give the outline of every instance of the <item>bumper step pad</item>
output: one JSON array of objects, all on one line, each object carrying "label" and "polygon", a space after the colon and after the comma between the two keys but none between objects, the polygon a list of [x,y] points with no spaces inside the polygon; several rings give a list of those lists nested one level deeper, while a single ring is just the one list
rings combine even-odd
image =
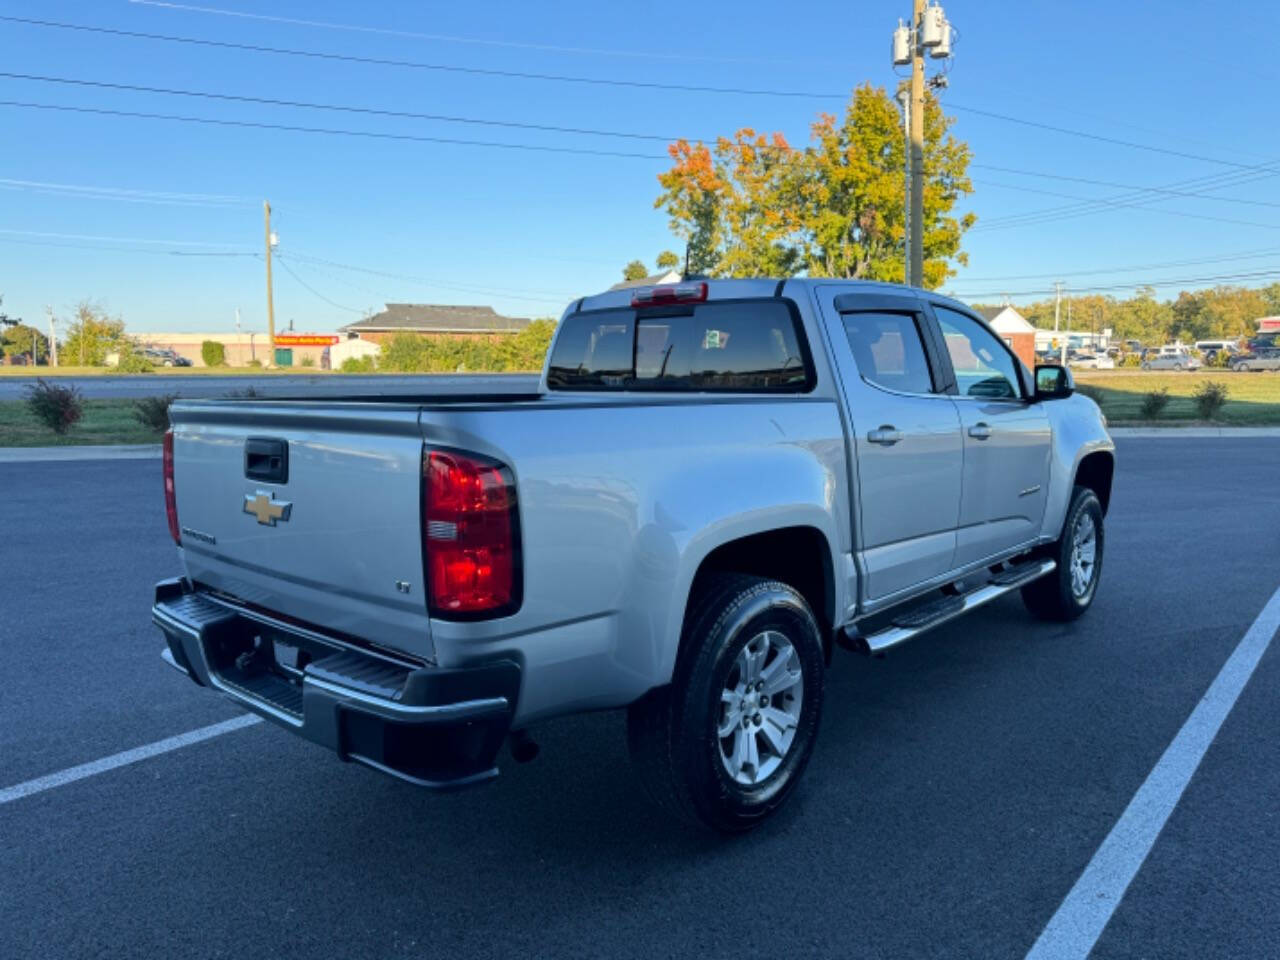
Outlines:
[{"label": "bumper step pad", "polygon": [[[445,790],[484,781],[497,776],[496,758],[510,728],[520,687],[520,667],[509,659],[454,669],[412,665],[255,611],[251,612],[197,591],[181,580],[158,583],[152,619],[166,637],[168,659],[201,685],[213,687],[246,708],[336,752],[342,759],[357,762],[421,786]],[[310,659],[301,672],[276,662],[271,652],[273,639],[306,652]]]}]

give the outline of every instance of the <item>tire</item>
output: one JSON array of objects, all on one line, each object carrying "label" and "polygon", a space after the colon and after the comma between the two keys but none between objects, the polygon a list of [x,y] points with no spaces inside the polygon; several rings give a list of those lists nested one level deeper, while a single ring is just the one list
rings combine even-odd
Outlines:
[{"label": "tire", "polygon": [[1150,370],[1150,364],[1145,362],[1141,364],[1141,369],[1144,370]]},{"label": "tire", "polygon": [[1184,371],[1184,366],[1180,363],[1174,365],[1173,369],[1178,372]]},{"label": "tire", "polygon": [[[1054,572],[1023,587],[1022,598],[1028,611],[1040,619],[1064,622],[1077,619],[1089,609],[1095,596],[1102,571],[1105,539],[1101,504],[1093,490],[1087,487],[1075,485],[1060,538],[1046,550],[1044,555],[1055,560],[1058,565]],[[1081,567],[1088,571],[1084,589],[1080,590],[1073,571],[1073,557],[1076,533],[1086,534],[1092,527],[1092,561]],[[1088,549],[1083,549],[1081,560],[1089,555]]]},{"label": "tire", "polygon": [[[782,806],[803,774],[815,741],[821,713],[825,662],[821,633],[814,616],[800,593],[780,582],[736,573],[710,576],[691,598],[672,684],[653,690],[628,709],[628,742],[633,762],[652,801],[670,815],[725,833],[741,833],[756,826]],[[747,683],[751,663],[759,685],[773,679],[773,692],[754,690]],[[786,698],[758,704],[762,691],[766,697]]]}]

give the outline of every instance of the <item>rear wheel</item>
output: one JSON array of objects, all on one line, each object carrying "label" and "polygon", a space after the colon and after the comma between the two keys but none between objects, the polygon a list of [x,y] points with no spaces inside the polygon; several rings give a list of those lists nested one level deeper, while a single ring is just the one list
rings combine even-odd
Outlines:
[{"label": "rear wheel", "polygon": [[1062,621],[1074,620],[1083,614],[1093,602],[1102,568],[1104,541],[1103,515],[1100,502],[1092,489],[1077,485],[1074,489],[1061,537],[1049,548],[1048,555],[1058,563],[1054,572],[1022,588],[1023,603],[1032,614],[1042,619]]},{"label": "rear wheel", "polygon": [[824,660],[820,629],[806,602],[795,590],[781,582],[727,573],[709,578],[692,599],[672,684],[650,692],[628,710],[628,739],[632,756],[647,792],[665,811],[723,832],[741,832],[754,827],[783,804],[804,771],[815,741],[822,704]]}]

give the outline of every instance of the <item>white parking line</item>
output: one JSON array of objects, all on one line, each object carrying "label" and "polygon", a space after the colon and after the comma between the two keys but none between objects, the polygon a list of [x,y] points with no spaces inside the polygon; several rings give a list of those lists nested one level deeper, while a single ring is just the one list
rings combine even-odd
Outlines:
[{"label": "white parking line", "polygon": [[204,727],[72,767],[0,790],[0,805],[80,780],[250,726],[261,722],[261,718],[250,713],[236,718]]},{"label": "white parking line", "polygon": [[1097,942],[1128,887],[1147,856],[1203,758],[1280,626],[1280,589],[1276,590],[1120,817],[1027,955],[1027,960],[1063,960],[1087,957]]}]

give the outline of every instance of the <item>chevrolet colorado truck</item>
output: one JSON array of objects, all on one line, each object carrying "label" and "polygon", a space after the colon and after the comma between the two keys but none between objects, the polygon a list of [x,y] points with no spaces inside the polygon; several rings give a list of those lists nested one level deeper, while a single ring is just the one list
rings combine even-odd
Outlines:
[{"label": "chevrolet colorado truck", "polygon": [[249,399],[176,402],[162,457],[166,511],[184,575],[157,584],[153,610],[169,665],[260,715],[353,761],[424,787],[456,787],[492,779],[504,741],[518,761],[537,752],[529,731],[540,720],[576,712],[627,707],[629,747],[652,798],[673,813],[722,831],[747,830],[781,805],[800,779],[815,742],[833,645],[876,654],[1015,590],[1036,617],[1068,621],[1086,612],[1098,588],[1115,451],[1099,409],[1058,365],[1028,370],[999,336],[965,305],[927,291],[879,283],[810,279],[704,280],[602,293],[572,302],[561,318],[539,380],[490,390],[338,399]]}]

